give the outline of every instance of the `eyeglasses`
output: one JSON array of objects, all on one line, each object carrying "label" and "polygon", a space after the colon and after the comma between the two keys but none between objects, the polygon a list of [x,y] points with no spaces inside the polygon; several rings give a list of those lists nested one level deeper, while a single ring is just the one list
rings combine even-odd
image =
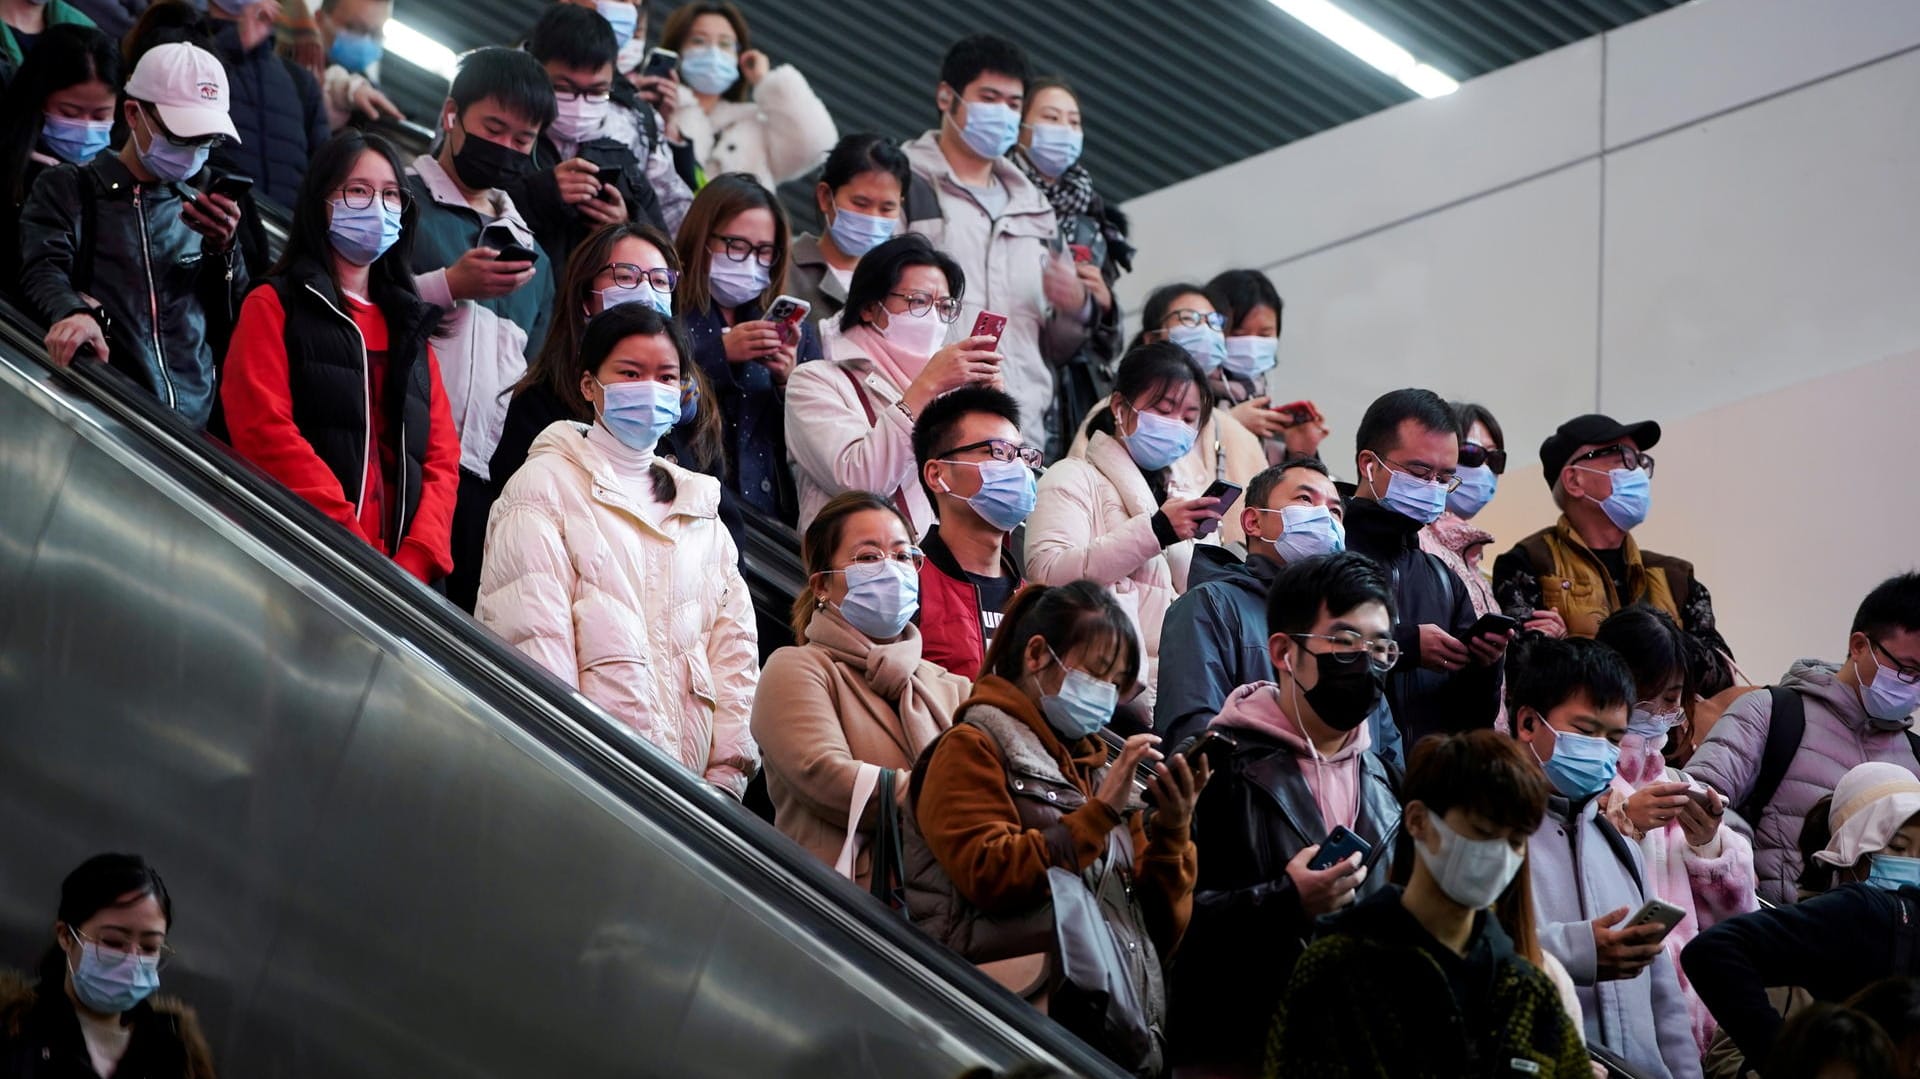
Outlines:
[{"label": "eyeglasses", "polygon": [[628,290],[638,288],[642,281],[646,281],[657,293],[671,293],[677,285],[680,273],[667,267],[644,269],[631,263],[610,263],[602,268],[595,274],[611,272],[614,284],[617,288]]},{"label": "eyeglasses", "polygon": [[1601,462],[1610,457],[1617,459],[1619,468],[1644,470],[1651,477],[1655,468],[1655,459],[1650,455],[1638,451],[1628,444],[1620,443],[1599,448],[1573,458],[1569,465],[1576,467],[1583,461],[1592,461]]},{"label": "eyeglasses", "polygon": [[1197,310],[1184,308],[1169,312],[1167,318],[1189,327],[1205,327],[1217,330],[1223,330],[1225,326],[1225,317],[1216,312],[1202,312]]},{"label": "eyeglasses", "polygon": [[355,181],[343,185],[337,191],[345,205],[353,209],[364,209],[371,206],[377,194],[384,207],[397,213],[405,210],[409,202],[407,193],[397,188],[376,189],[372,184]]},{"label": "eyeglasses", "polygon": [[1869,642],[1872,648],[1894,665],[1891,669],[1898,680],[1906,684],[1920,684],[1920,668],[1906,666],[1900,660],[1885,649],[1879,642],[1869,638]]},{"label": "eyeglasses", "polygon": [[1507,453],[1502,449],[1488,448],[1469,441],[1462,441],[1459,453],[1459,462],[1462,467],[1474,468],[1484,465],[1495,475],[1503,475],[1507,462]]},{"label": "eyeglasses", "polygon": [[611,98],[611,92],[606,90],[583,91],[568,87],[555,86],[552,90],[557,101],[566,102],[584,101],[595,104],[603,104],[609,102]]},{"label": "eyeglasses", "polygon": [[757,245],[751,240],[740,237],[715,234],[710,238],[710,243],[718,244],[730,260],[736,262],[745,262],[749,257],[753,257],[763,266],[772,266],[778,254],[778,248],[770,243]]},{"label": "eyeglasses", "polygon": [[1443,472],[1437,473],[1429,466],[1422,464],[1402,465],[1380,456],[1380,460],[1391,470],[1402,472],[1424,482],[1440,484],[1449,494],[1458,489],[1462,482],[1454,472]]},{"label": "eyeglasses", "polygon": [[164,969],[175,955],[174,950],[165,944],[142,946],[119,930],[107,930],[98,938],[89,937],[76,929],[71,931],[78,940],[94,945],[99,962],[108,970],[116,970],[133,963],[138,959],[158,957],[158,967]]},{"label": "eyeglasses", "polygon": [[953,296],[936,299],[925,293],[912,293],[890,292],[886,296],[901,299],[907,304],[907,312],[916,317],[923,317],[930,311],[936,311],[941,322],[950,323],[956,322],[962,307],[961,301]]},{"label": "eyeglasses", "polygon": [[[917,572],[924,563],[925,555],[919,548],[907,547],[886,555],[877,551],[863,551],[852,558],[850,565],[877,566],[889,560],[911,568]],[[831,573],[845,573],[849,567],[824,571]]]},{"label": "eyeglasses", "polygon": [[[1043,460],[1043,452],[1036,448],[1016,445],[1001,439],[988,439],[939,452],[935,457],[938,461],[956,454],[984,449],[988,450],[992,460],[1003,462],[1019,461],[1030,468],[1039,469]],[[959,462],[948,461],[944,463],[974,464],[979,462]]]},{"label": "eyeglasses", "polygon": [[1397,663],[1400,653],[1399,645],[1391,639],[1377,639],[1367,638],[1350,631],[1331,635],[1296,633],[1287,635],[1294,640],[1323,640],[1332,643],[1329,654],[1350,654],[1364,651],[1368,656],[1370,668],[1383,674]]},{"label": "eyeglasses", "polygon": [[173,134],[155,112],[151,113],[143,105],[140,110],[143,118],[147,121],[151,134],[164,139],[176,148],[197,150],[202,147],[216,150],[226,145],[229,140],[224,136],[219,134],[194,139],[182,138]]}]

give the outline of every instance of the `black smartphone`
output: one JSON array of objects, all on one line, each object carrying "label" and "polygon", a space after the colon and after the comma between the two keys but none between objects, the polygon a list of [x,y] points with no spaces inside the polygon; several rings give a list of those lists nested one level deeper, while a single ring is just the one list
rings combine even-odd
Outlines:
[{"label": "black smartphone", "polygon": [[1370,844],[1343,825],[1334,828],[1322,843],[1307,868],[1312,871],[1325,870],[1357,853],[1362,856],[1363,861],[1372,848]]},{"label": "black smartphone", "polygon": [[511,229],[503,225],[492,225],[483,229],[480,236],[480,246],[492,248],[498,252],[496,261],[505,262],[534,262],[538,256],[535,251],[520,244]]},{"label": "black smartphone", "polygon": [[[1223,519],[1230,508],[1240,497],[1243,491],[1242,486],[1223,480],[1217,480],[1204,491],[1201,497],[1214,500],[1216,509]],[[1211,535],[1218,527],[1220,519],[1212,519],[1200,523],[1196,530],[1196,537]]]},{"label": "black smartphone", "polygon": [[1479,618],[1469,629],[1463,641],[1471,641],[1485,634],[1493,633],[1502,634],[1510,632],[1518,628],[1520,622],[1509,616],[1498,613],[1490,613]]},{"label": "black smartphone", "polygon": [[623,173],[623,166],[599,166],[595,177],[604,185],[618,189]]},{"label": "black smartphone", "polygon": [[676,51],[656,47],[649,52],[640,69],[640,76],[648,78],[672,78],[678,67],[681,58]]},{"label": "black smartphone", "polygon": [[207,189],[209,193],[218,194],[239,204],[248,194],[256,182],[250,176],[229,173],[218,176],[211,183]]},{"label": "black smartphone", "polygon": [[1229,757],[1237,747],[1237,742],[1227,733],[1214,729],[1207,729],[1189,738],[1173,750],[1173,754],[1185,757],[1191,767],[1204,758],[1212,772],[1219,773],[1225,766]]}]

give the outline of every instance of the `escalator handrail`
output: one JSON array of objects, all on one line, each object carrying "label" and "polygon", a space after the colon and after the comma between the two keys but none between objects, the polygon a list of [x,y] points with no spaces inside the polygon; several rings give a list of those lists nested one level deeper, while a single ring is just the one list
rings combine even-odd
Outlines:
[{"label": "escalator handrail", "polygon": [[799,907],[871,955],[888,960],[908,976],[935,975],[929,988],[999,1029],[1008,1046],[1025,1055],[1044,1055],[1082,1075],[1119,1075],[1103,1057],[1002,990],[976,968],[871,902],[825,866],[734,801],[718,793],[551,676],[548,672],[444,602],[419,602],[424,586],[369,545],[330,540],[338,526],[300,498],[175,416],[119,372],[96,362],[53,368],[30,321],[9,304],[0,301],[0,345],[50,372],[52,378],[118,423],[139,433],[175,480],[223,508],[236,503],[279,555],[349,598],[354,609],[459,678],[465,686],[633,809],[717,862],[734,882],[769,884],[775,892],[755,890],[756,897],[777,907]]}]

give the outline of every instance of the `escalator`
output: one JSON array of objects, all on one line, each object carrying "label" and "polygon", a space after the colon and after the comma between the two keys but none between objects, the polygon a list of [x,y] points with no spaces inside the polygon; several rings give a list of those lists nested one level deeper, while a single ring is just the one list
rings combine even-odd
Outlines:
[{"label": "escalator", "polygon": [[162,978],[200,1011],[224,1074],[254,1077],[791,1076],[943,1077],[973,1065],[1042,1060],[1078,1076],[1114,1074],[1102,1060],[521,658],[364,544],[347,543],[313,510],[190,431],[103,367],[50,371],[33,336],[0,322],[0,959],[26,967],[47,944],[61,875],[98,850],[141,851],[165,873],[175,901],[174,961]]}]

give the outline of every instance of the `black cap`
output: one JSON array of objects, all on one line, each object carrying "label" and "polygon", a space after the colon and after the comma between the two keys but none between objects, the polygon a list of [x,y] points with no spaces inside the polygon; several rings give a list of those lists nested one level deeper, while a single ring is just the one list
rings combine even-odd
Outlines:
[{"label": "black cap", "polygon": [[1648,421],[1632,424],[1622,424],[1608,416],[1597,414],[1586,414],[1567,421],[1541,444],[1540,455],[1546,484],[1552,487],[1576,450],[1585,445],[1603,445],[1629,439],[1643,452],[1653,447],[1662,436],[1658,422]]}]

